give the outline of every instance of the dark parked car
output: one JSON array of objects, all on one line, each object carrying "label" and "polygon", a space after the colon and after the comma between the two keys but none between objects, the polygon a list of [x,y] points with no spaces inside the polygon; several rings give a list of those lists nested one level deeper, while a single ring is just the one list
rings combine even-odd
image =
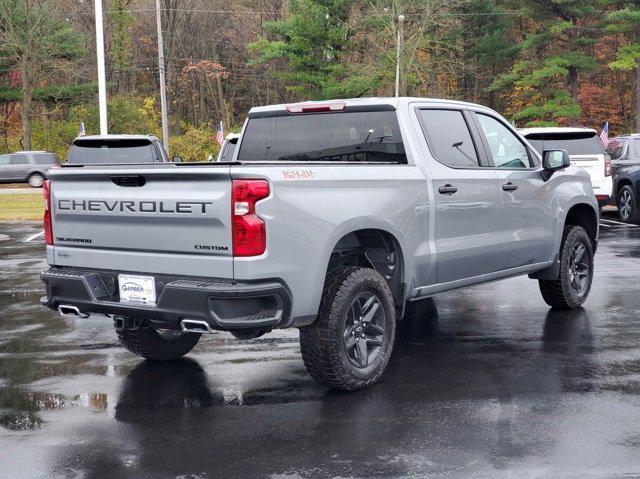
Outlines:
[{"label": "dark parked car", "polygon": [[640,222],[640,195],[638,194],[640,186],[640,134],[631,134],[613,138],[609,143],[607,150],[612,159],[613,171],[613,193],[621,220],[625,222]]},{"label": "dark parked car", "polygon": [[47,173],[50,167],[58,164],[55,154],[42,151],[21,151],[19,152],[4,154],[0,154],[0,183],[17,183],[28,182],[30,186],[40,188],[47,177]]}]

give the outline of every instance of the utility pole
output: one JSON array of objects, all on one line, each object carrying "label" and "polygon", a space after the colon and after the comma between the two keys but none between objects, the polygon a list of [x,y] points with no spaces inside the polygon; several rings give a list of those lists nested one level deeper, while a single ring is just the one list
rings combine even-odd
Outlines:
[{"label": "utility pole", "polygon": [[399,97],[400,91],[400,64],[402,48],[403,32],[403,24],[405,19],[404,15],[398,15],[397,41],[396,64],[395,94],[395,97]]},{"label": "utility pole", "polygon": [[97,58],[98,80],[99,109],[100,129],[100,135],[108,135],[107,112],[106,90],[105,67],[104,43],[103,24],[103,17],[102,0],[95,0],[95,16],[96,38],[96,50]]},{"label": "utility pole", "polygon": [[161,109],[163,145],[168,155],[169,150],[169,136],[167,110],[166,94],[165,87],[165,71],[164,50],[162,33],[160,0],[156,0],[157,44],[158,42],[158,53],[159,75],[160,89]]}]

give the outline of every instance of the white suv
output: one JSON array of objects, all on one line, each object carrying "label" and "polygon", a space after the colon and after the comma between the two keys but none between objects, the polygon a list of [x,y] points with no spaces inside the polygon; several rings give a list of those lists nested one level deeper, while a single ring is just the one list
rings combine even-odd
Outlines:
[{"label": "white suv", "polygon": [[589,173],[595,195],[601,207],[607,204],[612,194],[612,168],[610,156],[605,152],[596,130],[585,128],[553,127],[542,127],[538,128],[528,128],[519,130],[531,145],[541,154],[543,150],[558,149],[565,149],[569,153],[572,165],[580,167]]}]

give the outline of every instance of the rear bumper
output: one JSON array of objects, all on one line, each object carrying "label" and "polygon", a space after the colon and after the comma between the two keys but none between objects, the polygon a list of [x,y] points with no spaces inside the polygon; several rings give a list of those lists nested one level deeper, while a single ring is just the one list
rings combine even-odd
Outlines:
[{"label": "rear bumper", "polygon": [[60,305],[74,306],[83,314],[99,313],[146,319],[155,327],[180,330],[180,322],[184,319],[206,321],[212,329],[227,330],[258,328],[288,327],[291,322],[291,298],[288,288],[278,280],[254,282],[233,282],[229,280],[217,279],[180,277],[167,275],[154,275],[156,288],[157,302],[155,306],[121,303],[119,299],[117,278],[120,271],[92,270],[69,268],[52,268],[41,273],[41,278],[46,286],[47,295],[41,299],[41,304],[56,311]]}]

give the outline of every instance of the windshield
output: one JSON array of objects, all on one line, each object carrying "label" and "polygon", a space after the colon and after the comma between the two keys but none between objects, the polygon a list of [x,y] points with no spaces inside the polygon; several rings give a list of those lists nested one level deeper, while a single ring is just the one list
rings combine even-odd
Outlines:
[{"label": "windshield", "polygon": [[406,163],[406,157],[398,125],[395,111],[370,111],[366,112],[345,112],[278,116],[258,118],[250,118],[245,130],[238,155],[238,161],[244,161],[339,162],[377,162]]},{"label": "windshield", "polygon": [[160,161],[156,152],[150,140],[144,139],[112,139],[108,140],[102,139],[96,140],[76,140],[72,146],[67,159],[67,163],[78,164],[103,164],[126,163],[150,163]]},{"label": "windshield", "polygon": [[586,133],[557,134],[559,133],[533,134],[525,136],[530,143],[541,155],[543,150],[548,150],[565,149],[571,155],[599,155],[604,153],[602,145],[596,133],[594,132],[584,132]]}]

